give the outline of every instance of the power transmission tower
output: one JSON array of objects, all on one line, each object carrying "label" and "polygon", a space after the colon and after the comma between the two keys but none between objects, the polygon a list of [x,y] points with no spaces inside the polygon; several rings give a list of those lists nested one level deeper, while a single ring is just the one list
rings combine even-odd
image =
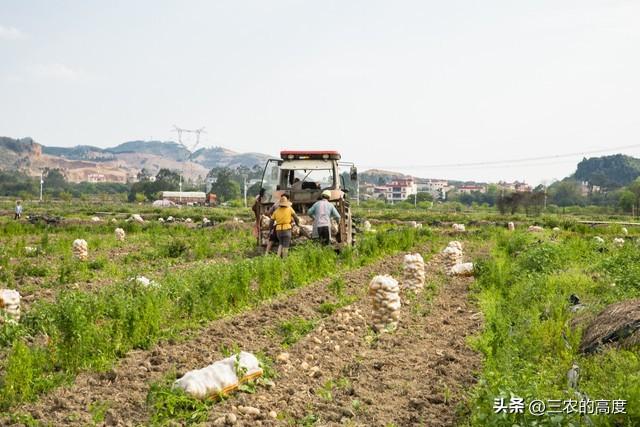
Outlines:
[{"label": "power transmission tower", "polygon": [[[181,146],[187,150],[189,154],[188,159],[190,171],[189,171],[192,176],[192,157],[193,153],[200,144],[200,135],[203,133],[207,133],[205,130],[205,126],[194,130],[181,128],[175,125],[174,124],[172,132],[176,132],[178,135],[178,142]],[[196,139],[194,143],[187,145],[182,139],[182,133],[190,133],[196,135]],[[182,192],[182,176],[185,171],[181,171],[180,178],[180,192]]]}]

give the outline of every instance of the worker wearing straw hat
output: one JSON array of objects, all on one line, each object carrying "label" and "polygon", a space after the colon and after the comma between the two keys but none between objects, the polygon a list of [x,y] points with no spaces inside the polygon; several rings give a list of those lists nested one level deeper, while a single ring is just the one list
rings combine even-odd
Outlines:
[{"label": "worker wearing straw hat", "polygon": [[318,238],[322,244],[329,244],[331,240],[331,235],[330,231],[331,225],[331,218],[335,218],[338,222],[340,219],[340,215],[334,205],[330,203],[331,193],[329,190],[323,190],[321,199],[315,203],[308,211],[308,214],[314,219],[313,236]]},{"label": "worker wearing straw hat", "polygon": [[295,212],[292,207],[292,203],[288,200],[286,196],[281,196],[281,197],[278,203],[279,207],[274,211],[271,218],[275,225],[275,229],[279,244],[277,254],[281,257],[286,259],[288,252],[291,242],[291,236],[292,222],[299,226],[299,220]]}]

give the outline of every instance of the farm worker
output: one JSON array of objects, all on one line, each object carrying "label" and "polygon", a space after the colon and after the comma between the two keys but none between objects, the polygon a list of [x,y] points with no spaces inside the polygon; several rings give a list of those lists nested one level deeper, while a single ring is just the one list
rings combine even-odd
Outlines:
[{"label": "farm worker", "polygon": [[[273,221],[271,221],[269,228],[269,239],[268,239],[265,251],[265,255],[268,255],[271,251],[273,245],[278,243],[278,239]],[[271,206],[267,212],[267,216],[271,217],[275,211],[279,206],[280,199],[284,198],[284,199],[288,200],[288,197],[286,195],[282,194],[278,200]],[[279,193],[275,193],[276,197]]]},{"label": "farm worker", "polygon": [[20,201],[18,200],[16,203],[15,211],[14,220],[20,219],[23,211],[23,208]]},{"label": "farm worker", "polygon": [[261,203],[265,193],[265,189],[261,188],[258,195],[255,198],[254,204],[252,206],[252,210],[254,213],[256,220],[256,225],[260,220],[259,211],[259,207]]},{"label": "farm worker", "polygon": [[295,212],[292,207],[292,203],[286,197],[282,195],[278,203],[278,207],[272,214],[272,222],[275,226],[276,235],[279,243],[278,250],[278,257],[286,258],[291,241],[291,236],[292,222],[299,226],[299,220]]},{"label": "farm worker", "polygon": [[314,236],[317,236],[322,244],[329,244],[331,240],[331,218],[335,218],[338,222],[340,219],[340,215],[334,205],[330,203],[331,193],[329,190],[323,190],[321,199],[315,203],[308,211],[308,213],[314,220]]},{"label": "farm worker", "polygon": [[260,217],[259,208],[262,202],[262,198],[263,198],[265,193],[265,189],[261,188],[259,193],[255,198],[255,200],[252,206],[252,210],[254,213],[255,219],[255,223],[253,231],[254,237],[258,237],[258,233],[260,221]]}]

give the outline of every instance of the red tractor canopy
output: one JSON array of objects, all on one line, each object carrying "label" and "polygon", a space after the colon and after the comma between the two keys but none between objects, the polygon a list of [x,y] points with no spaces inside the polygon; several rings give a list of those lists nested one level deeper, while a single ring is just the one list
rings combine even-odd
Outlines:
[{"label": "red tractor canopy", "polygon": [[336,151],[323,150],[317,151],[293,150],[284,150],[280,153],[282,160],[340,160],[341,158],[340,154]]}]

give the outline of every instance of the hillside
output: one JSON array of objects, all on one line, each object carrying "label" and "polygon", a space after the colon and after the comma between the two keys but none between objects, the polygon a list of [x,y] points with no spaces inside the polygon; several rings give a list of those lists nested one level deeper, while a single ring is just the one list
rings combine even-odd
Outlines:
[{"label": "hillside", "polygon": [[222,166],[229,167],[245,166],[250,168],[256,165],[264,165],[271,156],[258,153],[239,153],[220,147],[200,149],[193,153],[192,159],[196,163],[198,163],[209,169]]},{"label": "hillside", "polygon": [[138,140],[123,143],[112,148],[110,148],[104,150],[114,154],[123,153],[129,153],[148,154],[160,156],[172,159],[178,161],[184,161],[188,159],[190,153],[186,148],[175,142],[171,141],[161,142],[163,141],[144,141]]},{"label": "hillside", "polygon": [[190,152],[174,141],[130,141],[108,148],[101,148],[89,145],[70,147],[51,147],[42,145],[29,138],[16,139],[7,137],[0,137],[0,170],[17,170],[32,175],[37,175],[41,170],[46,168],[63,170],[68,180],[75,182],[91,180],[103,180],[111,182],[124,182],[135,177],[143,167],[153,175],[163,168],[182,171],[187,179],[203,178],[211,168],[263,165],[270,156],[258,153],[239,153],[220,147],[202,148],[191,155],[192,161],[188,161]]},{"label": "hillside", "polygon": [[585,158],[577,165],[577,169],[573,176],[576,180],[583,181],[587,181],[592,184],[610,189],[626,186],[640,176],[640,159],[625,155],[619,154],[606,156],[589,158]]},{"label": "hillside", "polygon": [[83,160],[102,161],[106,161],[115,159],[115,156],[111,153],[103,149],[97,147],[85,145],[73,147],[49,147],[43,146],[42,150],[44,154],[65,158],[71,160]]}]

